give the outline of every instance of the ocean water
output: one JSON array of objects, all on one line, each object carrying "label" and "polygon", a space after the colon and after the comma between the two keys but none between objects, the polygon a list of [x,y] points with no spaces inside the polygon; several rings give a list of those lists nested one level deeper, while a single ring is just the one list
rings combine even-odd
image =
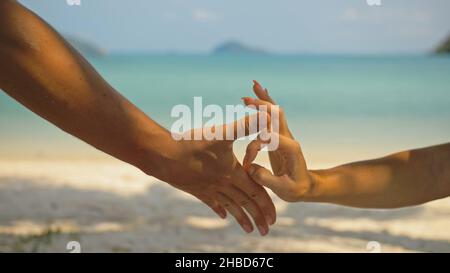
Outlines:
[{"label": "ocean water", "polygon": [[[241,56],[161,55],[120,55],[90,60],[95,67],[113,86],[159,123],[169,128],[175,119],[170,117],[172,107],[178,104],[193,105],[193,97],[201,96],[204,104],[217,104],[221,106],[241,103],[240,97],[252,95],[252,80],[256,79],[269,89],[270,94],[286,111],[292,130],[302,145],[306,158],[316,167],[375,157],[402,150],[450,142],[450,58],[444,56]],[[41,156],[74,151],[95,152],[85,144],[67,135],[36,116],[7,96],[4,92],[0,92],[0,157],[35,155]]]}]

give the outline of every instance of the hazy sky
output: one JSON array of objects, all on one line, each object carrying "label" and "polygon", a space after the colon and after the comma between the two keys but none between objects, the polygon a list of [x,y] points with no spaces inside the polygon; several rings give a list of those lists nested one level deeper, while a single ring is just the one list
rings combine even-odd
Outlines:
[{"label": "hazy sky", "polygon": [[21,2],[36,12],[60,31],[67,34],[76,35],[91,41],[110,51],[207,52],[221,42],[232,39],[279,53],[412,53],[429,51],[450,34],[450,0],[382,0],[382,7],[370,7],[365,0],[81,0],[81,6],[69,6],[66,0],[22,0]]}]

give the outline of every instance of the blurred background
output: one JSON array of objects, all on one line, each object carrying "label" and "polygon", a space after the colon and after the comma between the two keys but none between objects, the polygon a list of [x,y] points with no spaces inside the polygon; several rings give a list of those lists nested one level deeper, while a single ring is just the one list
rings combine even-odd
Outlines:
[{"label": "blurred background", "polygon": [[[204,104],[237,105],[243,96],[251,96],[252,79],[259,80],[285,110],[294,134],[300,142],[310,168],[323,168],[358,160],[374,158],[403,150],[450,142],[450,34],[450,2],[445,0],[381,0],[381,6],[369,6],[365,0],[327,1],[288,0],[284,1],[257,0],[239,1],[176,0],[158,1],[80,0],[80,5],[70,5],[64,0],[22,0],[23,4],[47,21],[74,45],[113,86],[154,119],[167,128],[176,120],[170,117],[171,108],[178,104],[193,105],[193,96],[202,96]],[[96,150],[41,119],[1,92],[0,97],[0,251],[47,251],[66,252],[66,243],[71,240],[80,241],[83,251],[127,252],[138,251],[170,252],[175,251],[272,251],[367,252],[367,242],[378,241],[383,251],[450,251],[450,201],[446,199],[418,207],[395,210],[359,210],[329,205],[307,204],[287,204],[274,197],[280,218],[267,237],[245,235],[233,221],[217,219],[209,210],[189,197]],[[246,141],[235,144],[236,155],[241,159]],[[267,157],[260,157],[259,162],[267,165]]]}]

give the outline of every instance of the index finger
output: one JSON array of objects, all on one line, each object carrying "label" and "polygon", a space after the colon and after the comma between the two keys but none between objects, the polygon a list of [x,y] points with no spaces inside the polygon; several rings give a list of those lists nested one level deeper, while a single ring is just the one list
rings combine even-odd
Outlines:
[{"label": "index finger", "polygon": [[257,133],[262,130],[270,128],[271,117],[268,113],[260,111],[254,114],[246,116],[241,119],[228,124],[224,124],[221,128],[223,136],[223,139],[233,141],[237,139]]},{"label": "index finger", "polygon": [[273,104],[276,104],[273,99],[269,96],[268,91],[265,87],[264,89],[259,82],[255,80],[253,80],[254,85],[253,86],[253,90],[257,97],[262,100],[269,102]]}]

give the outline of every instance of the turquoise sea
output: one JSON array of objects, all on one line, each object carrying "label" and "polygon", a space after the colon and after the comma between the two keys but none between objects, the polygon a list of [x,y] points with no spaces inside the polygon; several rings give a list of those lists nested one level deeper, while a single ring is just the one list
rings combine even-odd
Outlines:
[{"label": "turquoise sea", "polygon": [[[253,79],[259,80],[268,89],[273,97],[286,111],[293,131],[302,144],[305,155],[312,164],[318,166],[374,157],[405,149],[450,142],[450,56],[328,56],[312,55],[298,56],[256,55],[252,56],[166,55],[112,55],[102,58],[89,59],[100,73],[118,90],[154,119],[168,128],[175,119],[170,118],[170,111],[174,105],[185,104],[193,106],[193,96],[202,96],[204,104],[217,104],[222,106],[241,103],[240,97],[252,95],[251,88]],[[96,153],[93,149],[69,136],[37,117],[7,96],[4,92],[0,92],[0,157],[10,157],[35,155],[42,156],[76,152]]]}]

